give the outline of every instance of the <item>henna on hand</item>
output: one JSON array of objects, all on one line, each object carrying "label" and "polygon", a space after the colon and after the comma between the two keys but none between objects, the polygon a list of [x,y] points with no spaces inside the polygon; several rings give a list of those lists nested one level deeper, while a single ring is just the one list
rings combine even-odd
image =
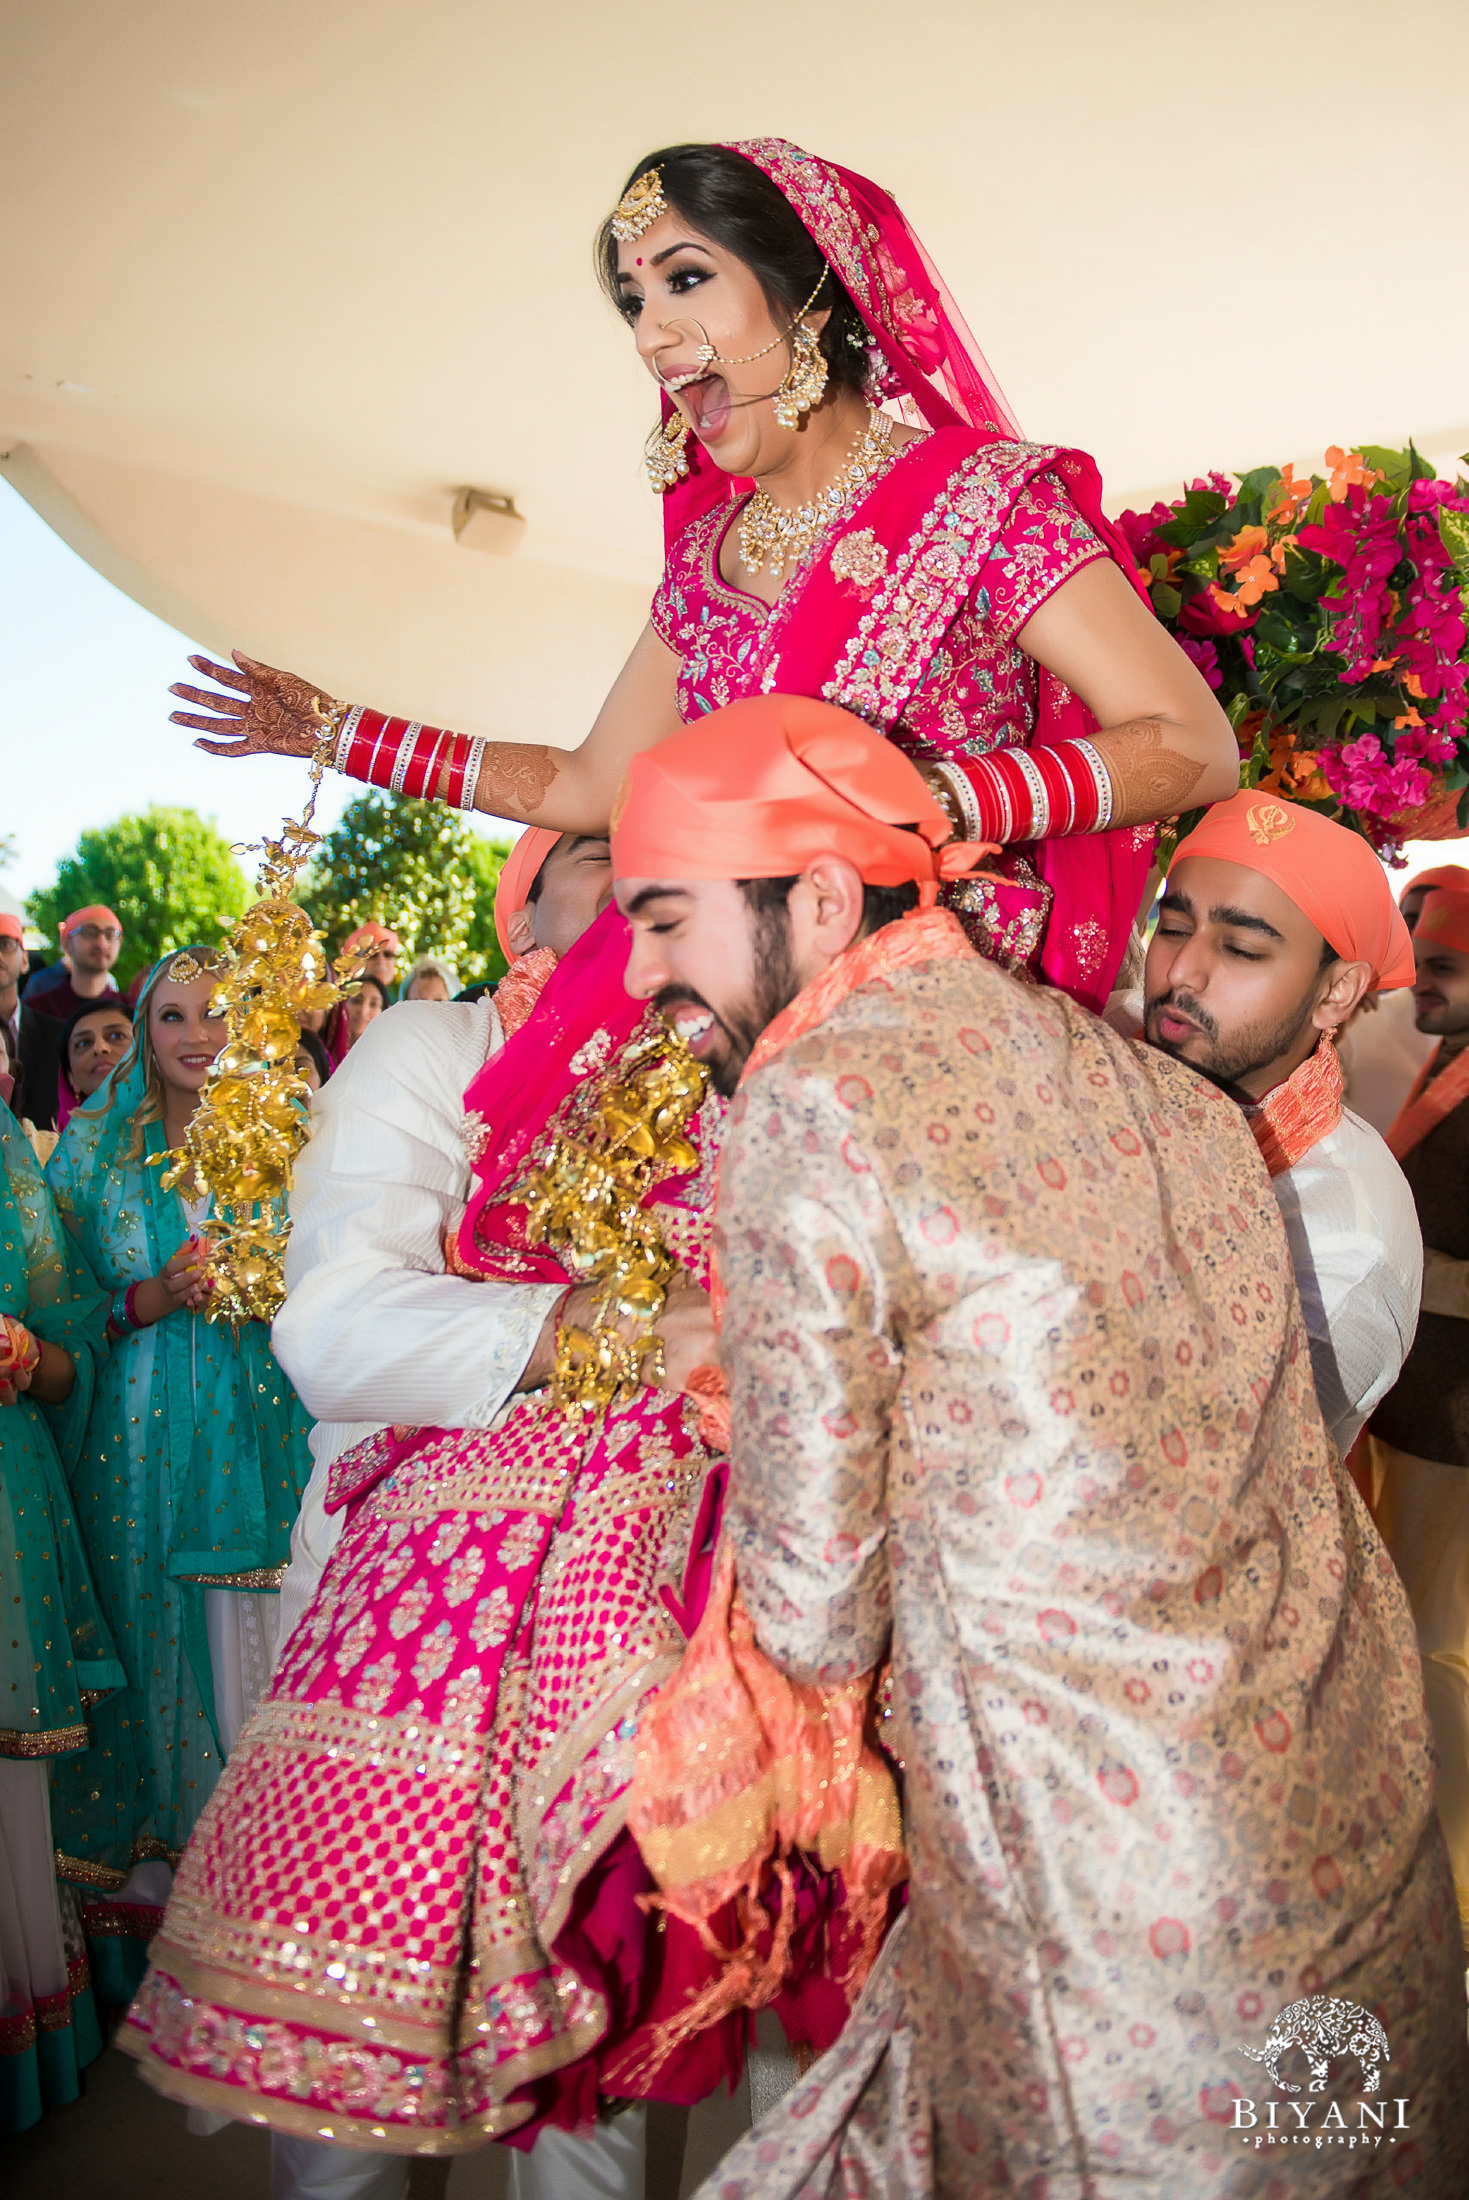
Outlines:
[{"label": "henna on hand", "polygon": [[547,746],[494,741],[485,743],[475,794],[475,808],[493,815],[529,817],[543,802],[560,769],[560,752]]},{"label": "henna on hand", "polygon": [[294,674],[261,664],[236,651],[234,671],[201,655],[190,656],[191,667],[236,692],[224,696],[180,682],[169,689],[173,695],[215,713],[210,718],[176,710],[170,722],[208,733],[233,735],[227,740],[198,739],[194,744],[211,755],[229,757],[258,754],[310,757],[320,742],[323,729],[315,707],[318,701],[324,711],[338,707],[333,698]]},{"label": "henna on hand", "polygon": [[1209,767],[1188,754],[1166,747],[1163,722],[1156,717],[1102,730],[1091,739],[1108,770],[1113,792],[1111,824],[1115,827],[1159,821],[1179,815],[1187,806],[1188,797]]}]

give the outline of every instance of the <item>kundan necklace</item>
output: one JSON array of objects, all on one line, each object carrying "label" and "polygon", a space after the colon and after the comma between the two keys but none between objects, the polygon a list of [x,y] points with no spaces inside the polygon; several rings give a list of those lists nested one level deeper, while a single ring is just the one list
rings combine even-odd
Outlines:
[{"label": "kundan necklace", "polygon": [[879,471],[891,452],[893,420],[881,411],[872,411],[863,440],[834,482],[813,500],[790,511],[779,506],[764,489],[756,489],[745,509],[737,534],[740,562],[750,575],[758,575],[768,563],[773,578],[779,580],[786,566],[804,561],[847,504],[850,497]]}]

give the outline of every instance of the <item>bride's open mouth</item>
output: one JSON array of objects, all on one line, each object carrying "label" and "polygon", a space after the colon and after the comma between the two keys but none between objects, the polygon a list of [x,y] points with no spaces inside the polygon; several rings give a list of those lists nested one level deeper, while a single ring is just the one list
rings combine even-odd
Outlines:
[{"label": "bride's open mouth", "polygon": [[671,377],[664,385],[670,394],[680,398],[694,433],[704,442],[718,439],[727,425],[733,408],[728,387],[723,377],[696,371],[688,375]]}]

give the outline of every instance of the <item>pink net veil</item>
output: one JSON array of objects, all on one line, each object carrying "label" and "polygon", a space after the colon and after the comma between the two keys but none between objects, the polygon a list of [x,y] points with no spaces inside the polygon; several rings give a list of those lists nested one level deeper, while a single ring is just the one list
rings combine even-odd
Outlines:
[{"label": "pink net veil", "polygon": [[[867,179],[778,138],[759,138],[726,146],[763,171],[791,205],[847,291],[869,334],[871,400],[908,399],[916,419],[932,429],[960,424],[1001,436],[1019,437],[1019,426],[985,359],[930,258],[889,192]],[[664,499],[665,543],[670,543],[699,514],[751,485],[719,471],[691,438],[685,448],[691,471]],[[663,398],[665,419],[674,408]]]}]

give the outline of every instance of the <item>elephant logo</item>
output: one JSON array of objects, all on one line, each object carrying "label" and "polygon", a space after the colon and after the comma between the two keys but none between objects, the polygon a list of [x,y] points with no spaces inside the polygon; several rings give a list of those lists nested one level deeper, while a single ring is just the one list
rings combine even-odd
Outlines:
[{"label": "elephant logo", "polygon": [[1359,2061],[1365,2094],[1376,2093],[1380,2083],[1380,2064],[1390,2061],[1389,2043],[1383,2026],[1366,2008],[1331,1995],[1312,1995],[1289,2005],[1277,2014],[1262,2049],[1242,2047],[1237,2051],[1264,2066],[1276,2088],[1291,2094],[1302,2088],[1280,2077],[1279,2058],[1293,2046],[1302,2049],[1311,2070],[1310,2092],[1323,2092],[1328,2084],[1330,2057],[1352,2055]]}]

